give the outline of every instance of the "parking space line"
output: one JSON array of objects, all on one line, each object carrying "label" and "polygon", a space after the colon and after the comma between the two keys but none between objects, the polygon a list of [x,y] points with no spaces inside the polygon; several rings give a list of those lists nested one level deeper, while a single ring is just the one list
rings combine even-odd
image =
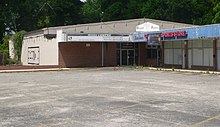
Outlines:
[{"label": "parking space line", "polygon": [[[154,116],[141,116],[143,117],[153,119],[158,121],[163,122],[174,124],[179,126],[181,124],[179,123],[178,123],[166,120],[153,117]],[[142,103],[139,103],[131,105],[118,108],[112,109],[112,111],[121,110],[134,107],[140,105],[147,105]]]},{"label": "parking space line", "polygon": [[213,120],[219,118],[220,118],[220,114],[214,117],[209,118],[200,122],[194,124],[191,126],[198,126]]}]

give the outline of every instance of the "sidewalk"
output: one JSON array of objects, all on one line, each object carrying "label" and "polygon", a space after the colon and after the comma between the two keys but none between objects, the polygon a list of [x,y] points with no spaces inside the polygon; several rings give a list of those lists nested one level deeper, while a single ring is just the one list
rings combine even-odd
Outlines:
[{"label": "sidewalk", "polygon": [[144,69],[149,70],[165,71],[179,72],[192,73],[209,74],[213,74],[220,75],[220,72],[216,71],[201,70],[193,70],[179,69],[164,68],[149,67],[144,67]]},{"label": "sidewalk", "polygon": [[61,71],[78,70],[86,70],[90,69],[103,70],[120,70],[124,68],[124,69],[128,68],[133,69],[131,68],[136,69],[152,70],[157,71],[164,71],[177,72],[190,73],[207,74],[211,74],[220,75],[220,72],[216,71],[212,71],[198,70],[194,70],[178,69],[165,68],[149,67],[133,67],[135,68],[131,67],[99,67],[95,68],[40,68],[36,69],[38,68],[28,69],[16,69],[4,70],[0,70],[0,73],[11,73],[28,72],[34,72],[51,71]]},{"label": "sidewalk", "polygon": [[50,71],[68,71],[71,69],[67,68],[49,68],[45,69],[22,69],[8,70],[0,70],[0,73],[12,73],[27,72],[35,72]]}]

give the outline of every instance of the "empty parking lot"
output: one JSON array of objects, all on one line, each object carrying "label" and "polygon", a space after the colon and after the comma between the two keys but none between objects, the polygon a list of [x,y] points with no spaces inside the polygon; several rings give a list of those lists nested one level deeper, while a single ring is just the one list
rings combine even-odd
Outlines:
[{"label": "empty parking lot", "polygon": [[212,75],[185,73],[172,72],[154,71],[124,68],[117,70],[113,68],[107,68],[105,69],[80,69],[68,71],[44,72],[7,73],[0,73],[0,127],[49,127],[98,127],[192,127],[216,127],[220,126],[220,75]]}]

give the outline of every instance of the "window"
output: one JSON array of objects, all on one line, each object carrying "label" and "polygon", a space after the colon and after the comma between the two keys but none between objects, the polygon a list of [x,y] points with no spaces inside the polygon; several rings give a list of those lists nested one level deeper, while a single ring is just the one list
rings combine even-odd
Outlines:
[{"label": "window", "polygon": [[192,45],[192,50],[191,54],[188,54],[192,56],[192,65],[201,66],[213,66],[213,40],[193,40],[195,41],[191,41]]},{"label": "window", "polygon": [[157,58],[157,49],[147,49],[147,58]]},{"label": "window", "polygon": [[220,40],[217,40],[217,48],[219,48],[220,50]]},{"label": "window", "polygon": [[164,63],[167,64],[171,64],[182,65],[183,63],[183,55],[184,41],[173,41],[169,42],[165,42],[164,45],[165,43],[164,48]]},{"label": "window", "polygon": [[158,47],[153,45],[148,45],[147,48],[147,58],[155,58],[156,60],[157,56]]}]

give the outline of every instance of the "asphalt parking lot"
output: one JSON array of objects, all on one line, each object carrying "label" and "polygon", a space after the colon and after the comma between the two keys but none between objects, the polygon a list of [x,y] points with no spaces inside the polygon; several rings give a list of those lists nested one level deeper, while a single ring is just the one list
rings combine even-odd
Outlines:
[{"label": "asphalt parking lot", "polygon": [[0,73],[0,127],[88,127],[220,127],[220,76],[216,75],[196,74],[188,73],[170,72],[128,69],[124,69],[116,70],[112,68],[106,69],[82,69],[67,71],[39,72],[9,73]]}]

